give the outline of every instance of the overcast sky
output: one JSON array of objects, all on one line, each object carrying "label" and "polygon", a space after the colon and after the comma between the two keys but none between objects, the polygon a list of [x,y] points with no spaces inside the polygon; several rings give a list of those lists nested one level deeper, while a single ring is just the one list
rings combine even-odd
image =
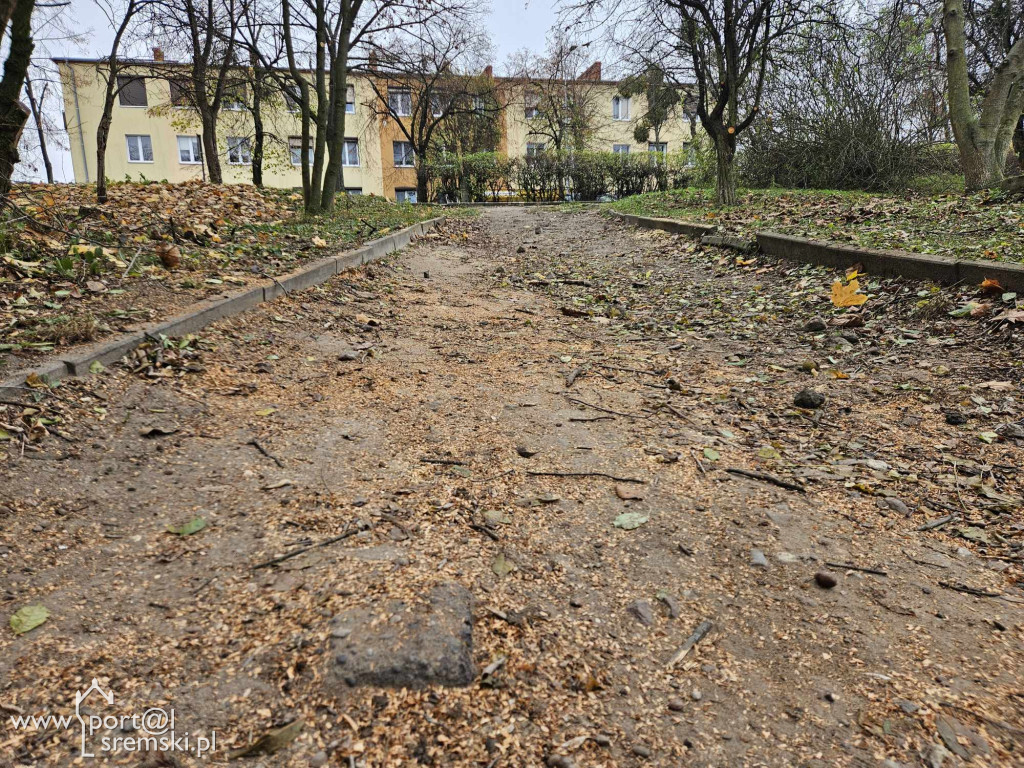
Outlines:
[{"label": "overcast sky", "polygon": [[[556,20],[557,0],[491,0],[491,11],[487,20],[488,31],[495,50],[493,65],[501,72],[510,55],[525,48],[538,52],[543,51],[547,33]],[[92,0],[72,0],[70,8],[75,30],[82,34],[78,42],[48,41],[45,51],[37,49],[37,55],[41,58],[54,56],[91,57],[106,55],[114,32]],[[51,145],[50,150],[56,181],[73,181],[73,172],[69,153]],[[45,178],[37,152],[27,153],[17,172],[18,178],[40,180]],[[48,112],[52,121],[60,126],[62,104],[58,98],[51,98]],[[61,137],[61,141],[66,144],[66,137]]]}]

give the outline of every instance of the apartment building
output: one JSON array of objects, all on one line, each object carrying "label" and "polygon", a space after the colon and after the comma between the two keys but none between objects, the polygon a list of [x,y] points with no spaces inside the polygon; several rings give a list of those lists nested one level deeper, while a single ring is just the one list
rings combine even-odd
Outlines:
[{"label": "apartment building", "polygon": [[[114,106],[106,156],[106,175],[110,180],[143,179],[179,182],[205,178],[206,164],[202,156],[201,127],[197,111],[190,106],[182,83],[188,72],[183,64],[165,61],[157,49],[152,60],[135,60],[125,69]],[[415,153],[394,119],[380,119],[379,94],[367,73],[351,74],[346,101],[346,144],[344,158],[344,188],[352,194],[374,194],[401,201],[416,201]],[[635,142],[635,121],[643,112],[643,97],[623,98],[618,93],[618,82],[602,80],[599,62],[583,75],[591,103],[593,128],[588,149],[622,153],[675,152],[691,142],[689,122],[681,114],[662,129],[657,141]],[[99,59],[55,58],[62,84],[65,120],[76,183],[95,182],[97,127],[101,118],[106,82],[105,64]],[[286,99],[274,97],[263,101],[261,112],[266,136],[263,166],[263,184],[285,188],[301,186],[301,123],[296,107]],[[500,135],[495,151],[521,157],[554,148],[528,83],[499,77],[496,83],[505,95]],[[237,86],[225,99],[218,117],[218,148],[225,183],[251,183],[253,121],[245,89]],[[385,94],[396,115],[411,114],[413,93],[397,86]]]}]

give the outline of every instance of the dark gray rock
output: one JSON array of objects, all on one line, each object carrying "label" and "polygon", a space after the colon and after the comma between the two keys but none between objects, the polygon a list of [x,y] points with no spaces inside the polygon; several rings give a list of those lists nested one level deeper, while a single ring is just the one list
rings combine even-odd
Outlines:
[{"label": "dark gray rock", "polygon": [[825,331],[827,328],[827,323],[822,317],[814,317],[804,325],[804,330],[808,332],[816,333]]},{"label": "dark gray rock", "polygon": [[764,554],[764,552],[758,549],[752,549],[750,553],[750,561],[752,566],[768,569],[768,562]]},{"label": "dark gray rock", "polygon": [[820,408],[824,403],[826,398],[824,394],[812,389],[806,388],[797,393],[793,401],[795,406],[807,409],[813,409]]},{"label": "dark gray rock", "polygon": [[654,616],[652,608],[649,602],[645,600],[636,600],[626,609],[645,626],[650,626],[654,624]]},{"label": "dark gray rock", "polygon": [[[340,693],[347,687],[367,685],[417,689],[432,685],[465,686],[473,682],[476,675],[472,651],[472,594],[459,584],[446,583],[431,589],[427,606],[411,606],[400,600],[389,601],[382,606],[355,609],[339,615],[332,621],[331,661],[326,677],[326,684]],[[387,621],[375,621],[383,614],[389,617]]]},{"label": "dark gray rock", "polygon": [[947,424],[955,426],[966,424],[968,420],[967,415],[960,411],[954,410],[949,410],[945,412],[945,420]]}]

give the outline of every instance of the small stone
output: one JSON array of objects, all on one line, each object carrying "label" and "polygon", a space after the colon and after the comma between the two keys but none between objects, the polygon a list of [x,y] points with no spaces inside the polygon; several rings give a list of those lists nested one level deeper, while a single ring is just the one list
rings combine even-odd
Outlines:
[{"label": "small stone", "polygon": [[855,331],[847,330],[840,333],[840,337],[851,344],[855,344],[859,342],[859,336]]},{"label": "small stone", "polygon": [[833,704],[836,700],[836,697],[834,693],[830,691],[824,692],[823,698],[827,701]]},{"label": "small stone", "polygon": [[782,551],[776,554],[776,559],[780,562],[786,564],[793,564],[799,562],[799,557],[789,552]]},{"label": "small stone", "polygon": [[344,361],[357,361],[359,357],[358,353],[352,350],[346,350],[339,355],[339,360]]},{"label": "small stone", "polygon": [[423,272],[423,276],[425,279],[429,279],[430,276],[429,271],[425,271]]},{"label": "small stone", "polygon": [[565,755],[551,754],[546,758],[546,765],[550,768],[575,768],[575,764],[571,757]]},{"label": "small stone", "polygon": [[583,606],[583,602],[577,597],[572,597],[569,601],[571,607],[577,608],[581,608]]},{"label": "small stone", "polygon": [[525,253],[526,248],[522,245],[519,245],[516,250],[516,253],[521,254]]},{"label": "small stone", "polygon": [[702,693],[699,689],[695,688],[691,692],[691,699],[695,701],[700,701],[703,697]]},{"label": "small stone", "polygon": [[793,402],[795,406],[806,409],[813,409],[820,408],[825,402],[825,395],[815,390],[807,388],[798,392],[794,398]]},{"label": "small stone", "polygon": [[892,497],[885,498],[885,503],[888,508],[902,515],[907,516],[911,513],[906,504],[900,499]]},{"label": "small stone", "polygon": [[271,363],[267,362],[262,362],[257,365],[255,369],[257,373],[268,374],[273,373],[274,367]]},{"label": "small stone", "polygon": [[535,229],[535,233],[536,235],[540,235],[541,233],[541,227],[539,226],[538,225]]},{"label": "small stone", "polygon": [[516,451],[519,456],[525,458],[530,458],[540,452],[537,448],[523,445],[516,446]]},{"label": "small stone", "polygon": [[832,574],[824,571],[820,571],[815,574],[814,579],[818,586],[824,589],[832,589],[838,584],[836,577]]},{"label": "small stone", "polygon": [[651,750],[647,746],[640,744],[633,746],[632,751],[637,756],[644,758],[649,758],[651,755]]},{"label": "small stone", "polygon": [[805,372],[811,373],[819,369],[819,365],[815,360],[807,359],[802,361],[800,365],[800,369]]},{"label": "small stone", "polygon": [[945,411],[945,420],[947,424],[955,426],[966,424],[968,420],[967,415],[960,411],[954,410]]},{"label": "small stone", "polygon": [[682,699],[678,698],[671,698],[668,702],[668,706],[669,710],[677,712],[685,711],[686,707],[685,703]]},{"label": "small stone", "polygon": [[681,383],[675,378],[673,377],[668,379],[667,384],[670,391],[682,391],[683,387]]},{"label": "small stone", "polygon": [[1024,426],[1019,423],[1005,423],[996,427],[995,431],[1002,437],[1008,439],[1024,439]]},{"label": "small stone", "polygon": [[599,746],[604,747],[609,747],[611,744],[611,738],[607,734],[599,733],[593,737],[593,741]]},{"label": "small stone", "polygon": [[808,332],[816,333],[825,331],[827,328],[827,323],[822,317],[814,317],[804,325],[804,330]]},{"label": "small stone", "polygon": [[756,549],[752,549],[750,553],[750,562],[752,566],[768,569],[768,563],[763,551]]},{"label": "small stone", "polygon": [[310,758],[309,765],[313,768],[320,768],[327,764],[328,758],[327,753],[321,750],[316,753]]},{"label": "small stone", "polygon": [[650,604],[647,600],[636,600],[626,609],[645,626],[650,626],[654,624],[654,616],[652,608]]}]

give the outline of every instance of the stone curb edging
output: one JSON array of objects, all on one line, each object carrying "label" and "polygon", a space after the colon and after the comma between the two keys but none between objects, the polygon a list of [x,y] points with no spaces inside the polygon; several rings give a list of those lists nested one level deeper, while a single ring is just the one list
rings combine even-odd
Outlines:
[{"label": "stone curb edging", "polygon": [[263,284],[217,299],[208,300],[195,304],[186,312],[168,320],[150,325],[110,340],[98,343],[33,368],[19,371],[0,384],[0,390],[11,389],[23,391],[26,378],[33,373],[50,383],[69,376],[86,375],[95,362],[105,366],[115,362],[149,338],[161,335],[180,336],[197,332],[214,321],[239,314],[260,304],[290,293],[317,285],[336,275],[402,249],[416,237],[425,235],[445,220],[444,215],[415,224],[366,244],[357,249],[323,259]]},{"label": "stone curb edging", "polygon": [[[886,277],[901,277],[950,284],[960,283],[978,285],[985,279],[995,279],[1007,291],[1024,292],[1024,264],[994,263],[893,250],[870,249],[820,241],[768,231],[759,230],[754,233],[757,248],[767,255],[782,259],[825,266],[844,268],[860,263],[868,274]],[[613,212],[615,216],[628,224],[701,238],[703,244],[747,250],[744,239],[716,235],[717,228],[692,223]]]}]

